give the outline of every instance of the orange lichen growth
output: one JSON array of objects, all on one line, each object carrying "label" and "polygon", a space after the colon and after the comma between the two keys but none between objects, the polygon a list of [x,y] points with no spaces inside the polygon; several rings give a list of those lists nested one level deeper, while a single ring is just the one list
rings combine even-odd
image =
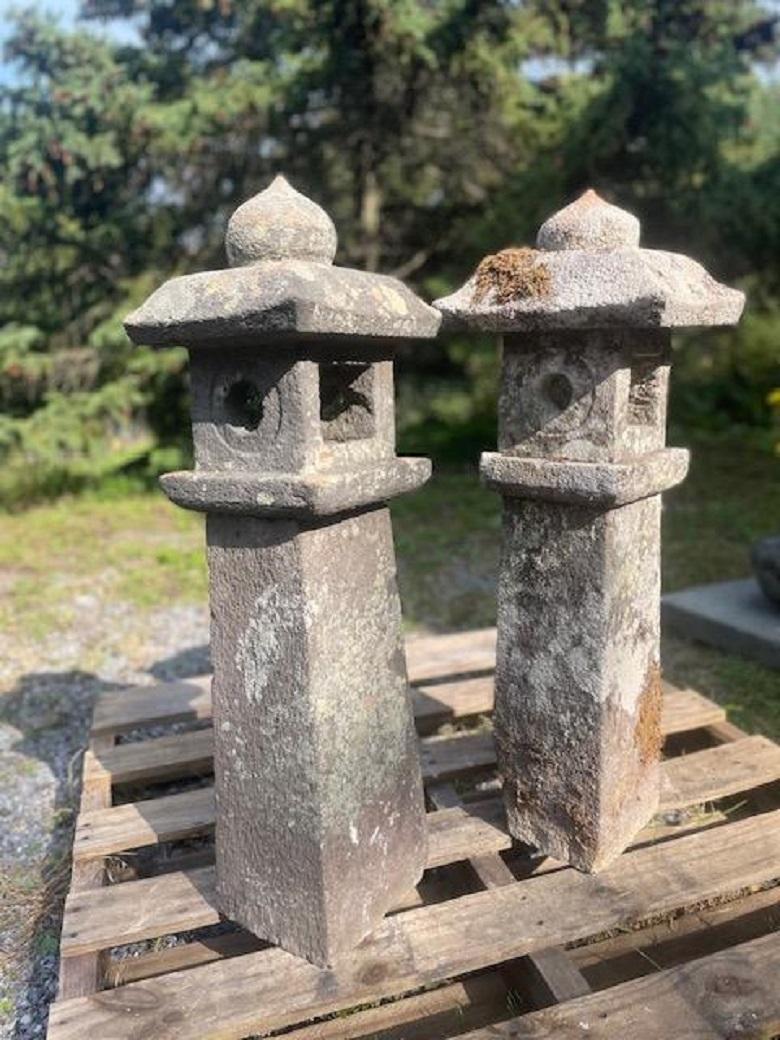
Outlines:
[{"label": "orange lichen growth", "polygon": [[479,303],[492,291],[496,304],[505,304],[522,297],[537,297],[546,295],[550,292],[551,282],[549,271],[539,257],[538,251],[527,247],[514,247],[486,256],[480,263],[475,274],[474,302]]},{"label": "orange lichen growth", "polygon": [[659,666],[655,664],[650,666],[644,687],[639,699],[637,724],[634,733],[634,739],[639,751],[640,760],[644,766],[660,758],[663,739],[661,724],[662,696],[661,675]]}]

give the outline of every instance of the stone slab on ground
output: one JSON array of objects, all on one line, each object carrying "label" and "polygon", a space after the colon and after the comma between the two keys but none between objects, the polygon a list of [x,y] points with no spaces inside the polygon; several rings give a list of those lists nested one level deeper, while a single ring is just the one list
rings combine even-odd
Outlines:
[{"label": "stone slab on ground", "polygon": [[662,598],[662,622],[666,629],[680,635],[713,645],[723,650],[752,658],[769,667],[780,668],[780,609],[772,605],[762,593],[755,578],[701,585],[668,594]]}]

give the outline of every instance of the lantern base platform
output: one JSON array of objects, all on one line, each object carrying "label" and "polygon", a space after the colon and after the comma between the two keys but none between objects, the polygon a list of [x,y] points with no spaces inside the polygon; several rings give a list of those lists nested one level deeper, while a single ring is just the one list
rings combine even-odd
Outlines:
[{"label": "lantern base platform", "polygon": [[[222,1040],[288,1028],[294,1040],[401,1035],[439,1039],[470,1031],[468,1038],[598,1033],[603,1039],[732,1035],[735,1022],[749,1022],[751,1033],[773,1033],[780,1013],[780,934],[775,930],[780,903],[780,748],[762,736],[749,737],[725,721],[724,710],[693,691],[664,687],[663,729],[666,739],[661,813],[612,866],[595,878],[566,868],[511,843],[494,777],[492,734],[484,727],[452,733],[452,726],[491,713],[495,631],[409,639],[407,652],[429,811],[430,856],[425,877],[378,930],[333,970],[324,970],[262,942],[219,918],[214,902],[212,748],[209,678],[105,693],[96,704],[74,847],[72,880],[62,928],[60,994],[51,1009],[48,1040],[81,1040],[85,1035],[125,1040],[144,1035],[169,1040]],[[172,732],[122,743],[124,734],[169,725]],[[146,944],[128,956],[126,943]]]},{"label": "lantern base platform", "polygon": [[181,471],[165,474],[159,481],[167,497],[180,507],[201,512],[233,513],[257,516],[274,516],[312,518],[335,515],[379,503],[416,489],[424,484],[431,476],[431,461],[426,458],[391,458],[371,465],[313,475],[308,474],[192,471]]}]

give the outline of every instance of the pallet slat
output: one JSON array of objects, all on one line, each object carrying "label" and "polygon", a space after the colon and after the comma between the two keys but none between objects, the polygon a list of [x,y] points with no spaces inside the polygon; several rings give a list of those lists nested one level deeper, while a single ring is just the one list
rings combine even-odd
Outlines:
[{"label": "pallet slat", "polygon": [[738,1036],[770,1039],[780,1033],[780,934],[773,934],[645,978],[621,984],[558,1006],[465,1034],[459,1040],[547,1040],[551,1037],[597,1037],[601,1040],[624,1040],[635,1037],[648,1040],[721,1040]]},{"label": "pallet slat", "polygon": [[[210,720],[212,713],[209,675],[186,683],[164,684],[105,694],[97,701],[92,729],[93,741],[108,733],[120,735],[142,727],[189,721]],[[446,722],[491,713],[494,705],[493,676],[482,677],[418,686],[412,692],[415,719],[420,733],[426,733]],[[678,733],[725,723],[725,710],[692,690],[679,690],[665,683],[662,728],[667,736]],[[187,733],[157,739],[169,741],[169,745],[158,744],[148,749],[147,767],[152,771],[158,763],[162,767],[169,751],[172,765],[188,766],[192,754],[197,760],[202,757],[207,737]],[[107,769],[114,755],[117,772],[131,764],[131,755],[123,746],[108,749]],[[136,779],[129,770],[129,779],[114,782],[129,782]]]},{"label": "pallet slat", "polygon": [[663,783],[660,809],[678,808],[718,799],[753,789],[780,779],[780,747],[763,736],[752,736],[666,761],[663,765]]},{"label": "pallet slat", "polygon": [[166,683],[103,694],[96,702],[91,729],[92,736],[108,733],[114,735],[123,734],[143,726],[159,725],[210,718],[212,712],[210,686],[211,675],[182,682]]},{"label": "pallet slat", "polygon": [[[74,844],[74,858],[78,861],[98,858],[128,850],[209,832],[216,822],[213,788],[203,788],[186,792],[85,813],[79,817]],[[752,737],[666,761],[662,764],[663,786],[662,809],[669,810],[707,802],[780,779],[780,748],[761,737]],[[429,742],[437,747],[424,762],[424,772],[430,780],[465,774],[478,765],[484,765],[488,746],[492,747],[490,733]],[[499,851],[507,847],[500,810],[488,815],[487,822],[474,807],[460,815],[461,832],[442,835],[442,841],[456,841],[462,853],[464,841],[474,841],[474,853]],[[429,866],[450,862],[437,854]]]},{"label": "pallet slat", "polygon": [[406,640],[405,648],[409,681],[416,685],[429,681],[483,671],[492,671],[495,665],[496,643],[496,628],[485,629],[431,636],[415,636]]},{"label": "pallet slat", "polygon": [[480,969],[552,945],[560,945],[616,928],[626,928],[646,918],[774,880],[780,863],[780,811],[627,853],[597,877],[563,869],[518,883],[462,897],[390,918],[337,969],[324,971],[274,948],[53,1005],[48,1040],[80,1040],[86,1034],[121,1040],[147,1035],[163,1040],[232,1040],[383,998]]},{"label": "pallet slat", "polygon": [[74,844],[74,858],[76,862],[102,858],[122,851],[190,837],[209,832],[215,825],[215,799],[213,786],[81,814],[77,822]]},{"label": "pallet slat", "polygon": [[[98,766],[113,784],[137,783],[167,779],[180,776],[207,774],[212,771],[213,735],[209,728],[110,747],[96,754]],[[496,760],[490,733],[478,733],[455,738],[434,739],[422,744],[422,758],[426,779],[441,781],[468,771],[490,767]],[[436,700],[430,701],[427,693],[415,704],[423,713],[416,716],[423,729],[427,729],[433,718],[442,721],[442,712],[448,712],[448,718],[460,718],[492,709],[492,680],[478,679],[483,688],[476,694],[472,688],[463,695],[464,682],[434,687]],[[711,725],[723,718],[723,711],[692,691],[669,690],[664,699],[662,726],[666,735]],[[176,705],[168,696],[162,708],[180,719],[192,703]],[[123,717],[125,727],[138,727],[145,720],[134,712],[131,721],[126,711]],[[205,710],[205,703],[200,699],[195,702],[201,712]],[[148,704],[148,695],[143,693],[144,705]],[[489,699],[486,707],[475,708]]]}]

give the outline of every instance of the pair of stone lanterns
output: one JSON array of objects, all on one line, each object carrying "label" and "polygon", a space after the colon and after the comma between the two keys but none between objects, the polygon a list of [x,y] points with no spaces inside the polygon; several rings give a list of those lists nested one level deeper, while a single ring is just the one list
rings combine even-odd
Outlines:
[{"label": "pair of stone lanterns", "polygon": [[498,608],[495,734],[511,834],[580,869],[596,870],[618,854],[657,808],[660,752],[659,591],[660,493],[685,477],[688,453],[664,447],[670,327],[735,323],[744,300],[685,257],[640,249],[637,220],[589,192],[542,225],[536,250],[508,250],[486,259],[461,290],[429,307],[395,279],[333,266],[337,232],[325,212],[280,179],[234,212],[225,237],[230,269],[175,278],[161,286],[125,323],[135,343],[187,346],[190,352],[195,470],[165,475],[162,486],[174,503],[206,513],[212,630],[218,902],[221,912],[261,937],[319,964],[331,964],[354,947],[420,879],[426,863],[426,827],[422,785],[403,652],[388,499],[421,486],[431,473],[428,460],[396,458],[392,364],[399,341],[436,337],[442,315],[447,325],[504,333],[497,453],[482,455],[482,479],[504,497],[504,533]]}]

